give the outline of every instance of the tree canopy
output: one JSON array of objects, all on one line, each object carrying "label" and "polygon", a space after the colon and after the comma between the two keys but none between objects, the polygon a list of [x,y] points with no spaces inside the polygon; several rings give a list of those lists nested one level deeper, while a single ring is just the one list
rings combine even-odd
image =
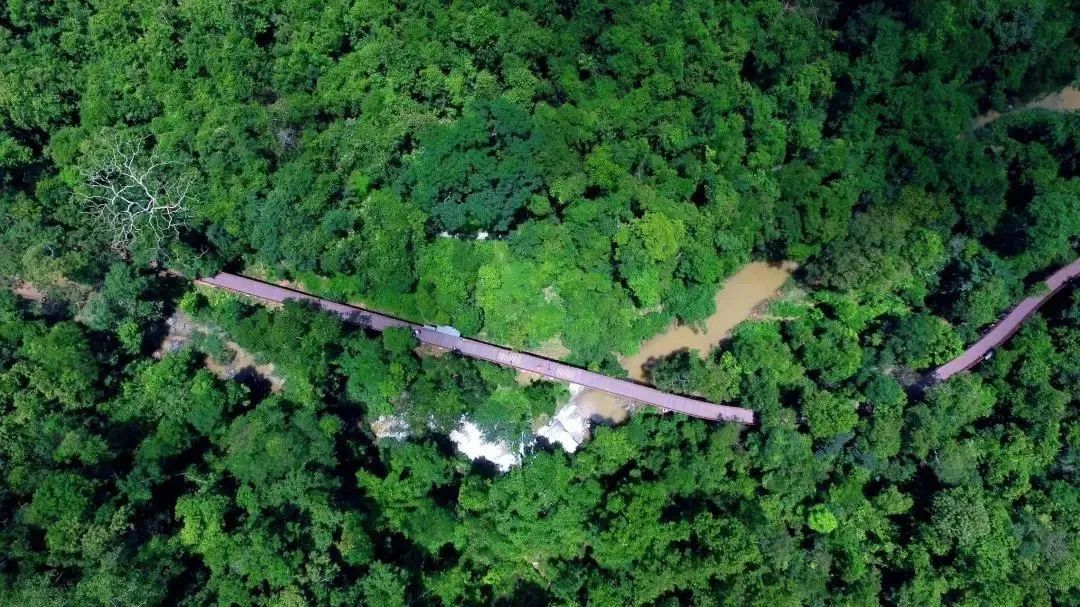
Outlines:
[{"label": "tree canopy", "polygon": [[[0,8],[0,516],[0,604],[97,606],[490,605],[1080,605],[1080,297],[1068,287],[973,371],[934,385],[925,379],[1080,252],[1080,113],[1025,105],[1080,78],[1080,4],[1039,0],[880,2],[745,0],[501,0],[169,2],[9,1]],[[717,287],[749,260],[799,262],[795,285],[709,352],[674,352],[651,365],[648,380],[662,389],[753,409],[759,424],[741,428],[639,409],[621,426],[596,425],[575,454],[530,439],[570,396],[561,384],[523,381],[507,368],[418,347],[407,330],[373,334],[299,304],[268,308],[193,286],[191,280],[226,268],[514,347],[540,349],[601,373],[624,374],[617,361],[673,322],[695,325],[714,313]],[[465,421],[522,452],[522,464],[505,473],[457,454],[447,436]]]}]

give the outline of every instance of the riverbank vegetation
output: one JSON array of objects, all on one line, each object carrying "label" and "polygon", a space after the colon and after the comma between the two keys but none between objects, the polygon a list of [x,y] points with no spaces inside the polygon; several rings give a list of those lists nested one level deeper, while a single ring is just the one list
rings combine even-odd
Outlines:
[{"label": "riverbank vegetation", "polygon": [[[1078,432],[1080,300],[1067,290],[974,373],[922,391],[922,374],[952,357],[1056,267],[1075,258],[1080,234],[1080,190],[1076,160],[1080,114],[1030,109],[973,129],[974,117],[1062,87],[1077,79],[1080,7],[1074,2],[857,4],[842,2],[564,2],[84,3],[7,3],[0,19],[0,274],[13,288],[31,282],[49,299],[40,305],[0,295],[0,603],[33,605],[774,604],[1068,604],[1080,602]],[[492,436],[515,438],[555,407],[562,388],[542,383],[522,388],[505,369],[452,356],[420,357],[408,334],[367,335],[297,305],[271,311],[192,290],[188,279],[227,268],[275,279],[521,348],[561,341],[572,362],[619,375],[618,358],[671,323],[706,319],[721,281],[751,259],[797,261],[803,298],[740,328],[714,352],[660,361],[650,379],[662,387],[754,409],[761,424],[749,429],[645,412],[605,429],[575,455],[539,448],[505,476],[454,455],[443,435],[465,414]],[[168,316],[178,307],[213,325],[283,374],[283,390],[219,379],[203,369],[197,348],[152,361]],[[368,424],[384,414],[404,417],[415,432],[409,440],[374,441]]]}]

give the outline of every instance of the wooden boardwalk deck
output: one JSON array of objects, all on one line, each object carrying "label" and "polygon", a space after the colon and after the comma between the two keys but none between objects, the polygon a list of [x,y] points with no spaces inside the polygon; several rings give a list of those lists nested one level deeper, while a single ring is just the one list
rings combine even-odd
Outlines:
[{"label": "wooden boardwalk deck", "polygon": [[938,368],[933,372],[932,379],[938,381],[943,381],[956,374],[971,368],[983,360],[990,351],[1011,337],[1028,317],[1036,312],[1046,301],[1060,290],[1071,280],[1080,275],[1080,258],[1054,272],[1046,281],[1049,288],[1046,293],[1026,298],[1010,311],[1007,316],[961,355]]},{"label": "wooden boardwalk deck", "polygon": [[614,378],[528,353],[516,351],[477,340],[439,332],[430,327],[412,323],[382,314],[316,297],[294,290],[229,273],[223,273],[196,282],[209,287],[219,288],[273,302],[281,303],[287,300],[297,300],[310,302],[320,308],[340,315],[346,321],[378,331],[393,327],[409,328],[420,342],[459,353],[463,355],[539,374],[552,379],[575,383],[633,400],[708,420],[754,424],[754,413],[748,409],[719,405],[665,392],[627,380]]}]

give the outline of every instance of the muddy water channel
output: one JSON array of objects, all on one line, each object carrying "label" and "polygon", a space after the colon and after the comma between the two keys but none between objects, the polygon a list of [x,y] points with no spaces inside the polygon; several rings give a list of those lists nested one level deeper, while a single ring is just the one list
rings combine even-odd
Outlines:
[{"label": "muddy water channel", "polygon": [[[704,355],[723,340],[737,324],[749,318],[785,284],[796,267],[794,263],[774,264],[755,262],[745,266],[727,280],[715,297],[716,311],[705,322],[706,331],[700,331],[674,323],[663,333],[645,342],[636,355],[625,357],[620,361],[634,380],[647,381],[647,367],[651,361],[688,349],[697,350]],[[569,384],[571,399],[561,407],[552,418],[542,420],[536,432],[550,443],[560,443],[567,451],[574,452],[582,442],[588,439],[593,424],[615,425],[623,422],[638,404],[630,400],[575,384]],[[537,380],[539,376],[518,373],[518,381],[525,383]]]},{"label": "muddy water channel", "polygon": [[614,395],[597,390],[587,389],[576,396],[576,403],[583,417],[594,422],[610,424],[622,423],[628,417],[630,401]]},{"label": "muddy water channel", "polygon": [[715,297],[716,310],[705,322],[706,331],[699,331],[689,326],[673,324],[664,332],[643,343],[638,354],[622,358],[620,362],[632,378],[641,381],[646,381],[649,362],[683,350],[697,350],[704,355],[726,338],[735,326],[752,316],[759,306],[774,296],[780,288],[790,277],[795,268],[793,263],[774,264],[763,262],[753,262],[745,266],[727,280]]},{"label": "muddy water channel", "polygon": [[[1053,111],[1069,111],[1080,110],[1080,89],[1070,86],[1060,91],[1043,96],[1025,104],[1013,111],[1025,109],[1038,108]],[[993,110],[977,117],[973,122],[973,128],[980,128],[1000,118],[1003,113]]]}]

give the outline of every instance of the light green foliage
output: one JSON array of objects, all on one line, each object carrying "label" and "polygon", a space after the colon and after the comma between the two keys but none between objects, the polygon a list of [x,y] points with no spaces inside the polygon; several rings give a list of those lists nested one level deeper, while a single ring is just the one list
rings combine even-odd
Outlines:
[{"label": "light green foliage", "polygon": [[[285,305],[283,314],[274,315],[265,310],[258,310],[229,327],[241,343],[259,344],[257,350],[271,356],[286,379],[286,394],[293,400],[303,403],[314,402],[326,388],[330,373],[330,361],[339,354],[342,334],[342,321],[339,317],[328,314],[311,315],[304,305],[291,300]],[[232,305],[222,301],[222,307],[227,309]]]},{"label": "light green foliage", "polygon": [[45,540],[50,550],[55,551],[58,555],[78,553],[81,536],[86,530],[85,526],[89,521],[85,520],[89,512],[93,485],[85,478],[71,473],[52,475],[46,478],[36,490],[25,512],[26,521],[45,530]]},{"label": "light green foliage", "polygon": [[525,261],[517,262],[508,260],[501,250],[494,260],[479,269],[475,296],[478,307],[484,312],[486,334],[496,341],[516,346],[535,345],[557,335],[563,315],[562,307],[558,299],[550,296],[552,277],[534,263]]},{"label": "light green foliage", "polygon": [[971,423],[991,413],[995,400],[993,393],[978,377],[959,377],[930,391],[924,403],[919,404],[908,411],[909,440],[909,449],[920,457],[926,457],[929,452],[951,440]]},{"label": "light green foliage", "polygon": [[459,508],[463,517],[463,524],[455,533],[455,542],[468,558],[488,568],[484,580],[499,594],[509,592],[520,578],[531,580],[541,579],[550,568],[549,562],[580,556],[587,536],[585,520],[599,498],[600,488],[596,480],[575,478],[573,471],[560,454],[540,454],[525,468],[511,472],[505,479],[491,484],[475,477],[462,485],[459,497]]},{"label": "light green foliage", "polygon": [[435,324],[448,324],[454,326],[467,335],[474,334],[479,331],[481,324],[480,312],[472,303],[475,290],[477,273],[484,249],[457,239],[439,238],[418,252],[417,270],[421,278],[417,288],[417,305],[425,320]]},{"label": "light green foliage", "polygon": [[872,413],[864,422],[865,427],[858,438],[860,442],[866,441],[863,449],[876,460],[869,466],[874,467],[882,461],[895,456],[900,453],[902,446],[903,410],[907,400],[907,396],[903,389],[895,380],[879,375],[874,375],[863,389],[863,401]]},{"label": "light green foliage", "polygon": [[817,505],[811,508],[807,516],[807,525],[813,530],[819,533],[828,534],[836,530],[839,525],[839,523],[834,514],[830,511],[828,507],[823,505]]},{"label": "light green foliage", "polygon": [[947,290],[955,299],[953,316],[969,324],[971,328],[979,328],[993,322],[1012,303],[1021,298],[1020,285],[1016,284],[1015,273],[1006,262],[996,255],[971,244],[970,250],[964,251],[959,262],[959,271],[955,284],[948,285]]},{"label": "light green foliage", "polygon": [[[394,401],[403,393],[415,366],[393,356],[377,342],[364,339],[351,339],[344,342],[343,353],[337,362],[348,378],[345,388],[345,394],[352,401],[363,404],[375,417],[392,414]],[[388,359],[394,362],[387,364]]]},{"label": "light green foliage", "polygon": [[819,328],[806,337],[802,350],[802,355],[805,367],[810,370],[819,372],[822,381],[827,385],[835,385],[852,376],[858,371],[862,361],[862,353],[857,332],[850,328],[834,323],[820,323],[824,330]]},{"label": "light green foliage", "polygon": [[837,394],[816,390],[804,395],[802,402],[802,410],[812,435],[817,438],[826,438],[850,431],[855,425],[858,420],[855,401],[841,393]]},{"label": "light green foliage", "polygon": [[366,605],[373,607],[403,607],[408,604],[406,596],[406,589],[402,575],[390,566],[377,562],[372,567],[370,572],[361,583],[362,594]]},{"label": "light green foliage", "polygon": [[981,454],[977,444],[971,440],[966,441],[947,443],[933,457],[933,466],[935,474],[943,484],[956,486],[973,484],[979,473],[979,461]]},{"label": "light green foliage", "polygon": [[406,261],[413,259],[423,238],[424,214],[390,194],[382,191],[371,194],[360,206],[359,218],[362,223],[359,235],[362,244],[349,262],[357,268],[361,276],[360,292],[376,294],[383,296],[412,292],[416,278],[411,264]]},{"label": "light green foliage", "polygon": [[966,488],[957,488],[942,493],[934,500],[932,526],[933,530],[943,540],[956,542],[957,547],[964,549],[974,548],[978,542],[991,532],[990,514],[982,494],[978,489]]},{"label": "light green foliage", "polygon": [[619,271],[642,308],[660,304],[660,296],[674,269],[675,257],[679,250],[680,242],[685,237],[685,227],[681,221],[671,219],[660,213],[648,212],[631,226],[622,228],[615,236],[618,254]]},{"label": "light green foliage", "polygon": [[23,376],[29,388],[38,392],[45,399],[54,399],[66,406],[75,407],[90,406],[94,400],[98,370],[85,335],[74,323],[66,322],[57,324],[49,328],[31,332],[24,339],[21,351],[27,362],[25,366],[17,365],[11,370]]},{"label": "light green foliage", "polygon": [[431,445],[405,443],[399,446],[393,444],[386,449],[393,462],[388,474],[382,479],[363,469],[357,473],[358,484],[381,506],[380,519],[388,528],[401,533],[431,553],[436,553],[446,544],[452,541],[454,522],[449,511],[435,502],[429,495],[433,490],[449,485],[453,480],[450,462],[439,454]]}]

